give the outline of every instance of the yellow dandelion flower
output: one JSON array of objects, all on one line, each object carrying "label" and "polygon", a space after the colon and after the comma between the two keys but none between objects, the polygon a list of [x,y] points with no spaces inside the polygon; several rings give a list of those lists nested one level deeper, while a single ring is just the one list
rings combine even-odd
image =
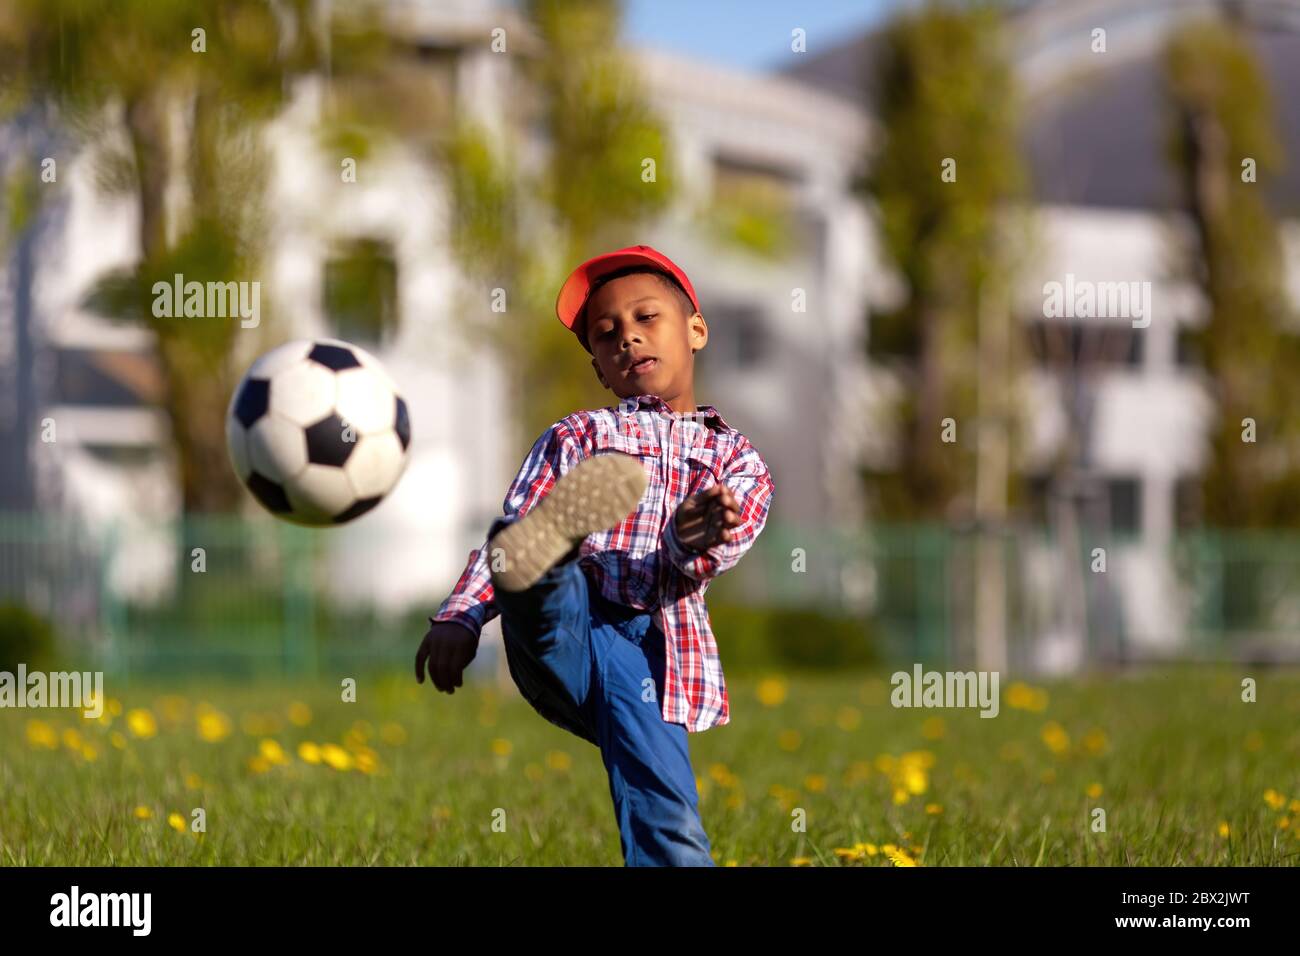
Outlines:
[{"label": "yellow dandelion flower", "polygon": [[80,752],[83,744],[81,736],[75,729],[68,728],[63,731],[62,738],[63,745],[70,750]]},{"label": "yellow dandelion flower", "polygon": [[843,775],[843,779],[844,783],[850,785],[858,783],[869,778],[871,773],[870,765],[867,761],[858,760],[850,763]]},{"label": "yellow dandelion flower", "polygon": [[891,853],[887,853],[889,860],[897,867],[914,867],[918,866],[917,861],[904,851],[900,849],[896,849]]},{"label": "yellow dandelion flower", "polygon": [[806,857],[797,857],[790,860],[790,866],[811,866],[813,863],[813,859]]},{"label": "yellow dandelion flower", "polygon": [[1288,810],[1292,813],[1300,813],[1300,799],[1292,799],[1288,806]]},{"label": "yellow dandelion flower", "polygon": [[531,781],[538,782],[544,778],[544,771],[541,765],[534,762],[530,762],[525,766],[524,770],[525,776]]},{"label": "yellow dandelion flower", "polygon": [[44,721],[36,719],[29,719],[26,723],[26,737],[30,747],[53,750],[59,747],[59,735],[52,726]]},{"label": "yellow dandelion flower", "polygon": [[849,848],[839,847],[833,849],[837,857],[853,862],[858,860],[862,857],[862,852],[854,848]]},{"label": "yellow dandelion flower", "polygon": [[889,754],[881,754],[876,757],[874,763],[875,769],[881,773],[886,774],[892,774],[897,764],[896,758]]},{"label": "yellow dandelion flower", "polygon": [[223,740],[230,734],[232,729],[231,722],[228,717],[219,711],[209,708],[204,708],[197,715],[197,727],[200,738],[205,741],[214,743]]},{"label": "yellow dandelion flower", "polygon": [[148,739],[154,737],[158,731],[157,723],[152,713],[148,709],[136,708],[129,711],[126,718],[128,728],[134,736],[143,739]]},{"label": "yellow dandelion flower", "polygon": [[506,757],[513,751],[512,743],[507,739],[498,737],[493,739],[491,743],[491,748],[494,755],[501,757]]},{"label": "yellow dandelion flower", "polygon": [[764,706],[769,708],[776,707],[785,701],[788,693],[788,687],[786,681],[779,677],[768,677],[761,680],[757,687],[757,695],[760,703]]},{"label": "yellow dandelion flower", "polygon": [[185,819],[179,812],[171,812],[168,817],[168,825],[179,832],[184,832],[187,828]]},{"label": "yellow dandelion flower", "polygon": [[381,740],[386,744],[392,746],[399,746],[404,744],[407,739],[407,734],[404,728],[400,724],[393,722],[387,722],[381,727],[380,734]]},{"label": "yellow dandelion flower", "polygon": [[710,777],[722,787],[733,787],[737,784],[738,779],[729,769],[724,763],[715,763],[710,765],[709,772]]},{"label": "yellow dandelion flower", "polygon": [[547,752],[546,757],[546,764],[549,769],[561,772],[569,771],[572,766],[572,759],[569,753],[564,751],[552,750]]},{"label": "yellow dandelion flower", "polygon": [[923,722],[921,726],[921,733],[924,738],[928,740],[940,740],[945,736],[946,730],[946,725],[943,719],[939,717],[930,717]]},{"label": "yellow dandelion flower", "polygon": [[189,705],[185,698],[178,695],[164,695],[155,700],[155,704],[165,722],[178,725],[188,717]]},{"label": "yellow dandelion flower", "polygon": [[868,857],[873,857],[879,854],[879,849],[874,843],[865,843],[862,848]]},{"label": "yellow dandelion flower", "polygon": [[1044,744],[1054,753],[1059,755],[1068,751],[1070,743],[1069,735],[1061,725],[1054,721],[1050,721],[1041,729],[1040,736]]},{"label": "yellow dandelion flower", "polygon": [[1278,829],[1285,829],[1289,828],[1291,822],[1289,817],[1283,816],[1278,820],[1277,825]]},{"label": "yellow dandelion flower", "polygon": [[81,751],[81,756],[90,763],[97,759],[98,753],[97,749],[91,743],[85,743]]},{"label": "yellow dandelion flower", "polygon": [[368,774],[374,774],[378,772],[380,766],[377,754],[372,750],[367,748],[355,754],[355,758],[357,769],[363,773]]},{"label": "yellow dandelion flower", "polygon": [[1219,823],[1218,828],[1218,835],[1222,838],[1227,838],[1230,834],[1230,829],[1229,824],[1225,821]]},{"label": "yellow dandelion flower", "polygon": [[290,760],[277,740],[267,738],[260,741],[259,746],[259,753],[269,764],[276,765],[288,764]]},{"label": "yellow dandelion flower", "polygon": [[136,807],[134,810],[134,816],[138,819],[144,820],[149,819],[153,816],[153,812],[150,807],[141,805]]},{"label": "yellow dandelion flower", "polygon": [[734,791],[728,795],[725,805],[727,809],[741,809],[744,805],[744,799],[743,794],[737,791]]},{"label": "yellow dandelion flower", "polygon": [[1086,751],[1091,754],[1099,754],[1105,751],[1108,746],[1108,739],[1105,733],[1099,728],[1092,728],[1086,733],[1082,739],[1082,743]]},{"label": "yellow dandelion flower", "polygon": [[327,743],[321,749],[321,756],[324,762],[332,768],[339,771],[350,771],[354,765],[354,757],[343,748],[333,743]]},{"label": "yellow dandelion flower", "polygon": [[928,803],[925,808],[926,815],[937,816],[943,814],[943,806],[937,803]]},{"label": "yellow dandelion flower", "polygon": [[297,726],[302,727],[308,725],[312,719],[312,711],[306,704],[300,701],[294,701],[289,706],[287,712],[290,722]]},{"label": "yellow dandelion flower", "polygon": [[259,755],[248,758],[247,766],[250,771],[256,774],[266,773],[271,769],[272,765],[265,757]]},{"label": "yellow dandelion flower", "polygon": [[737,860],[728,860],[723,866],[730,867],[734,867],[738,866]]},{"label": "yellow dandelion flower", "polygon": [[890,843],[886,843],[881,846],[881,852],[887,855],[898,851],[897,845]]},{"label": "yellow dandelion flower", "polygon": [[1264,793],[1264,799],[1271,809],[1280,810],[1286,803],[1286,797],[1272,788],[1268,788]]},{"label": "yellow dandelion flower", "polygon": [[297,752],[300,759],[308,764],[317,765],[321,763],[322,759],[321,749],[313,742],[306,741],[301,743],[297,749]]},{"label": "yellow dandelion flower", "polygon": [[811,774],[805,777],[804,785],[807,790],[814,792],[822,792],[826,789],[827,781],[826,777],[821,774]]},{"label": "yellow dandelion flower", "polygon": [[906,789],[897,788],[893,792],[892,798],[895,805],[902,805],[908,802],[910,795]]},{"label": "yellow dandelion flower", "polygon": [[114,716],[121,716],[123,709],[121,701],[110,696],[107,700],[106,708],[109,713]]},{"label": "yellow dandelion flower", "polygon": [[854,730],[860,725],[861,719],[860,711],[850,706],[843,706],[838,709],[836,715],[836,723],[839,728],[847,732]]},{"label": "yellow dandelion flower", "polygon": [[184,783],[187,789],[196,790],[203,788],[203,781],[197,773],[191,772],[186,775]]},{"label": "yellow dandelion flower", "polygon": [[125,736],[119,732],[115,731],[110,734],[110,742],[112,746],[118,749],[125,749],[127,742]]},{"label": "yellow dandelion flower", "polygon": [[905,789],[912,795],[920,795],[925,793],[928,788],[928,779],[924,770],[917,766],[909,766],[904,771],[902,777]]},{"label": "yellow dandelion flower", "polygon": [[1099,782],[1095,782],[1087,786],[1086,793],[1089,798],[1095,799],[1100,797],[1103,792],[1103,787]]}]

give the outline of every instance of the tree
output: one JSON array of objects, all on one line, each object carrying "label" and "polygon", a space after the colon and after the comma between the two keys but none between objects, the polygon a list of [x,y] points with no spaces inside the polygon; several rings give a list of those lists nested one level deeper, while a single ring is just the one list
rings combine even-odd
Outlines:
[{"label": "tree", "polygon": [[[870,345],[876,357],[894,358],[907,386],[896,416],[897,469],[866,476],[878,515],[894,518],[940,520],[956,508],[972,512],[977,450],[973,434],[1005,435],[1010,426],[1010,399],[1016,383],[1018,350],[1010,335],[1008,250],[1003,223],[1024,182],[1015,133],[1015,88],[1002,45],[998,12],[982,5],[961,8],[934,3],[894,20],[883,32],[875,109],[880,138],[863,185],[877,212],[885,253],[905,281],[905,303],[897,312],[874,316]],[[957,443],[941,441],[942,420],[955,420]],[[991,491],[991,500],[1006,499],[1006,486]],[[981,321],[990,325],[981,339]]]},{"label": "tree", "polygon": [[[1191,242],[1178,251],[1185,271],[1207,304],[1206,322],[1188,336],[1207,372],[1216,406],[1209,434],[1209,457],[1203,483],[1203,516],[1209,524],[1227,528],[1300,527],[1300,418],[1294,413],[1300,402],[1300,341],[1285,290],[1283,260],[1277,223],[1268,208],[1263,185],[1282,160],[1270,91],[1246,36],[1231,22],[1188,25],[1169,39],[1164,56],[1164,80],[1170,119],[1170,155],[1179,176],[1183,203],[1191,224]],[[1248,418],[1256,424],[1255,441],[1244,441]]]},{"label": "tree", "polygon": [[[102,186],[132,196],[137,210],[138,261],[131,269],[107,277],[90,296],[90,304],[117,319],[142,323],[154,332],[165,381],[163,405],[171,424],[184,508],[196,511],[227,511],[238,499],[239,489],[226,458],[222,415],[234,378],[228,361],[239,327],[238,321],[154,316],[150,289],[178,272],[203,282],[245,279],[255,267],[265,163],[259,134],[262,124],[282,107],[291,78],[319,63],[309,0],[272,4],[259,0],[11,0],[0,17],[0,77],[9,107],[40,104],[57,111],[58,120],[80,134],[80,144],[93,149]],[[183,148],[175,149],[170,134],[176,120],[185,128]]]}]

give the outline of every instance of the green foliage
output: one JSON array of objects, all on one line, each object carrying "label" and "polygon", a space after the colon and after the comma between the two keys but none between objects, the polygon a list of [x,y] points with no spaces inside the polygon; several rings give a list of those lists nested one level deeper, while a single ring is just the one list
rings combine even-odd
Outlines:
[{"label": "green foliage", "polygon": [[[1209,441],[1210,459],[1203,486],[1204,520],[1221,527],[1300,527],[1300,417],[1294,413],[1300,401],[1300,343],[1284,284],[1284,266],[1277,222],[1265,203],[1264,182],[1282,163],[1282,151],[1274,125],[1272,96],[1256,55],[1244,35],[1233,27],[1219,24],[1187,26],[1169,41],[1164,58],[1164,75],[1169,114],[1169,154],[1180,176],[1183,201],[1194,225],[1192,247],[1180,250],[1184,276],[1199,287],[1209,305],[1208,322],[1188,335],[1193,350],[1200,356],[1211,379],[1216,408]],[[1242,158],[1255,159],[1260,182],[1243,182]],[[1256,442],[1243,442],[1243,422],[1248,417],[1257,424]]]},{"label": "green foliage", "polygon": [[398,317],[397,298],[397,270],[392,248],[387,242],[365,239],[345,245],[341,255],[327,263],[325,268],[324,299],[325,311],[339,337],[364,345],[378,343],[396,329]]},{"label": "green foliage", "polygon": [[[1009,261],[1001,223],[1007,204],[1023,191],[1025,178],[1017,151],[1015,86],[1000,31],[1001,13],[983,3],[967,6],[933,3],[898,18],[884,31],[876,107],[881,141],[863,185],[876,204],[885,253],[906,283],[907,301],[900,313],[884,318],[887,352],[916,355],[904,368],[908,385],[896,411],[901,467],[886,474],[865,476],[878,513],[890,518],[939,519],[974,486],[975,452],[972,429],[960,429],[956,446],[940,444],[940,420],[949,416],[965,424],[976,420],[978,387],[1008,389],[1018,373],[1012,366],[982,376],[978,356],[980,303],[1010,286]],[[948,160],[955,161],[955,182],[941,175]]]},{"label": "green foliage", "polygon": [[51,663],[56,652],[56,636],[51,623],[44,617],[17,603],[7,602],[0,605],[0,671],[15,673],[19,663],[25,664],[29,670],[39,670]]},{"label": "green foliage", "polygon": [[865,619],[806,608],[762,608],[736,603],[711,603],[709,610],[710,622],[719,646],[720,655],[727,673],[752,673],[783,668],[840,670],[865,668],[877,662],[878,658],[874,645],[875,636],[872,626]]}]

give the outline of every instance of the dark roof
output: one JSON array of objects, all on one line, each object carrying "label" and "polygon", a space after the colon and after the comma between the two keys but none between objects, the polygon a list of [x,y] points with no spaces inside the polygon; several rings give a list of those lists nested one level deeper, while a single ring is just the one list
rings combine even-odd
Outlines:
[{"label": "dark roof", "polygon": [[[1164,209],[1175,205],[1179,188],[1167,157],[1168,119],[1162,103],[1159,50],[1124,61],[1033,97],[1026,114],[1022,140],[1036,198],[1043,202],[1104,207]],[[1283,168],[1263,180],[1276,214],[1300,218],[1300,97],[1291,92],[1300,90],[1300,33],[1249,29],[1272,90],[1277,129],[1284,156]],[[875,92],[872,86],[872,69],[879,56],[880,34],[873,31],[821,54],[805,58],[783,74],[847,99],[869,104]]]}]

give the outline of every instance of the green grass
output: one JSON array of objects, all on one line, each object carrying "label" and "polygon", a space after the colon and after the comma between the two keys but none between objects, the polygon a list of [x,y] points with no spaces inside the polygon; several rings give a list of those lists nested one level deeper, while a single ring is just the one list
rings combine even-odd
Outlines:
[{"label": "green grass", "polygon": [[[787,865],[797,857],[824,865],[889,865],[882,854],[848,862],[834,851],[858,843],[920,847],[923,865],[1293,865],[1299,860],[1300,798],[1300,674],[1257,671],[1258,703],[1241,703],[1238,672],[1188,670],[1048,685],[1044,711],[1010,707],[1004,681],[1000,716],[982,720],[975,711],[894,709],[889,705],[887,676],[789,676],[763,686],[756,679],[730,680],[732,723],[690,738],[704,821],[720,864]],[[403,676],[359,680],[359,703],[342,703],[332,686],[206,683],[106,687],[125,709],[108,724],[87,721],[71,710],[0,710],[0,864],[129,865],[219,864],[622,865],[607,781],[598,751],[536,716],[514,689],[470,684],[449,697]],[[306,763],[296,755],[301,741],[340,744],[358,721],[379,764],[375,774]],[[230,718],[230,734],[215,743],[199,738],[194,709],[202,701]],[[248,765],[264,737],[279,741],[291,761],[258,773]],[[131,708],[148,708],[158,722],[156,735],[133,736],[125,715]],[[176,832],[166,819],[205,809],[207,833]],[[29,720],[42,721],[60,736],[53,750],[29,740]],[[311,722],[299,727],[286,718],[292,701],[308,704]],[[893,799],[910,764],[913,790],[902,804]],[[1106,833],[1090,829],[1095,806],[1106,811]],[[80,751],[61,738],[67,728],[81,735]],[[1278,809],[1265,799],[1270,789],[1287,802]],[[1066,735],[1045,735],[1042,731],[1051,721]],[[807,832],[791,827],[802,808]],[[509,741],[508,753],[494,752],[494,741]],[[138,805],[152,810],[148,820],[134,816]]]}]

